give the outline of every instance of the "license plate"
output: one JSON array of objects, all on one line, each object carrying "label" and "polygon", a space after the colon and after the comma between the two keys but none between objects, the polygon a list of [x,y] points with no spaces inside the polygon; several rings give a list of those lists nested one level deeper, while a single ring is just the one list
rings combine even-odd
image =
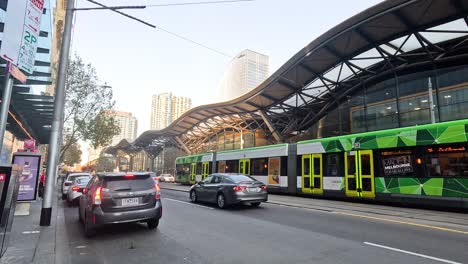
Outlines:
[{"label": "license plate", "polygon": [[122,206],[131,206],[138,205],[139,203],[139,198],[126,198],[121,200]]},{"label": "license plate", "polygon": [[256,187],[250,187],[249,190],[249,192],[257,192],[258,190],[258,188]]}]

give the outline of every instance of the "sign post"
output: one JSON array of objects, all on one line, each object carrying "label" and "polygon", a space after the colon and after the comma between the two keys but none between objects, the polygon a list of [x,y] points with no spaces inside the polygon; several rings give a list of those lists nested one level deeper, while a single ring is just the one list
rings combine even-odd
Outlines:
[{"label": "sign post", "polygon": [[5,59],[7,63],[2,101],[0,116],[0,151],[3,146],[4,135],[6,128],[7,121],[14,79],[13,81],[12,75],[23,83],[26,83],[26,78],[16,66],[32,75],[40,29],[40,25],[44,4],[44,0],[16,0],[8,2],[3,37],[0,52],[0,56]]}]

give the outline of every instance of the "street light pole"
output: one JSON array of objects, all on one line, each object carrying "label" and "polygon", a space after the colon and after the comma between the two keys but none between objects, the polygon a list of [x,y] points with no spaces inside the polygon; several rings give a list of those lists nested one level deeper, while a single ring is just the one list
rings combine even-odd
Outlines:
[{"label": "street light pole", "polygon": [[65,103],[65,87],[68,65],[68,61],[71,41],[72,25],[74,12],[75,0],[67,0],[67,5],[64,28],[61,47],[57,84],[55,92],[54,111],[49,146],[49,152],[47,164],[47,174],[41,213],[40,220],[40,226],[50,226],[52,211],[52,206],[53,192],[57,168],[58,160],[60,152],[61,142],[60,142],[63,124],[63,115]]}]

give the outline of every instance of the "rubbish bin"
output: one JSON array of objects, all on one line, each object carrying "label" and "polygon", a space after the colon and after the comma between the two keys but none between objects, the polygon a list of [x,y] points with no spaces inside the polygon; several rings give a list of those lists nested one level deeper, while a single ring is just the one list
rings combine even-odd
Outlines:
[{"label": "rubbish bin", "polygon": [[3,255],[8,247],[9,236],[11,232],[19,188],[19,173],[21,173],[21,167],[16,165],[0,165],[0,257]]}]

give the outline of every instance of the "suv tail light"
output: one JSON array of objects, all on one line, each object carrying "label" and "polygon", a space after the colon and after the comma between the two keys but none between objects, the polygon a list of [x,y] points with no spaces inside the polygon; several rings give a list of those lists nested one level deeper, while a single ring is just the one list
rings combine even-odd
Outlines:
[{"label": "suv tail light", "polygon": [[160,193],[160,189],[159,184],[155,184],[154,187],[155,185],[155,192],[156,190],[155,199],[160,200],[161,196]]},{"label": "suv tail light", "polygon": [[263,185],[262,184],[261,189],[266,191],[267,190],[267,186],[266,185]]},{"label": "suv tail light", "polygon": [[101,203],[101,197],[102,187],[98,187],[95,192],[94,197],[94,204],[96,205],[100,205]]},{"label": "suv tail light", "polygon": [[245,191],[247,188],[246,186],[236,186],[232,188],[234,189],[235,192]]},{"label": "suv tail light", "polygon": [[73,186],[72,188],[71,186],[72,191],[78,191],[81,189],[77,186]]}]

